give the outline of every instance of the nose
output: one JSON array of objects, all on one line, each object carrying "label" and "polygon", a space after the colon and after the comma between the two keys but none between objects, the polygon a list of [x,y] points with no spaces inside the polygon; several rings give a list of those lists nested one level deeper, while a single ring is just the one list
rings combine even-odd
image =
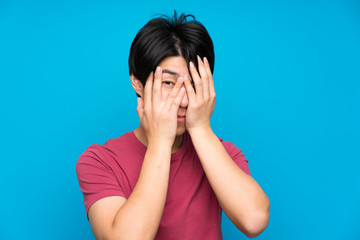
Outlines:
[{"label": "nose", "polygon": [[186,91],[185,90],[185,94],[180,104],[180,107],[185,108],[188,106],[189,102],[188,96]]}]

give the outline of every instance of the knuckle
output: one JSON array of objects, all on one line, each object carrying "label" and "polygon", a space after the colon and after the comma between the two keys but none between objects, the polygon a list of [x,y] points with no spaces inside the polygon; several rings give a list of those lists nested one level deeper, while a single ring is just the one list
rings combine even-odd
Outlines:
[{"label": "knuckle", "polygon": [[144,109],[144,114],[146,115],[150,115],[151,114],[151,110],[147,108]]},{"label": "knuckle", "polygon": [[173,93],[171,94],[170,94],[168,98],[169,100],[173,100],[175,98],[175,94]]},{"label": "knuckle", "polygon": [[205,72],[204,70],[202,74],[203,78],[208,79],[208,75],[206,71]]},{"label": "knuckle", "polygon": [[157,94],[160,92],[160,89],[156,87],[153,89],[153,91],[156,95]]},{"label": "knuckle", "polygon": [[173,103],[173,106],[177,108],[178,107],[180,106],[180,103],[176,101]]}]

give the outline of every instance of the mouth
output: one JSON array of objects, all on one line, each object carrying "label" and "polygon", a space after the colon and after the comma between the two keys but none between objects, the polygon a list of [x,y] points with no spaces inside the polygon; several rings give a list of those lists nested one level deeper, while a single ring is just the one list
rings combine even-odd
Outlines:
[{"label": "mouth", "polygon": [[184,122],[186,118],[185,115],[178,115],[177,118],[177,122]]}]

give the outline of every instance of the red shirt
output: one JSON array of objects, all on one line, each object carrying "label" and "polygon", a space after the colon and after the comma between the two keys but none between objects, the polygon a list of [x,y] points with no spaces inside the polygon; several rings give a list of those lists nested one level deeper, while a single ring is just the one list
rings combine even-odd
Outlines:
[{"label": "red shirt", "polygon": [[[183,138],[183,144],[179,150],[171,155],[169,183],[165,207],[157,234],[155,238],[157,240],[169,239],[176,240],[192,239],[217,240],[222,239],[221,224],[221,209],[216,197],[209,183],[193,145],[189,135],[186,131]],[[90,145],[80,156],[77,162],[76,169],[80,188],[83,193],[86,211],[87,215],[89,209],[93,203],[102,198],[110,196],[120,196],[128,198],[132,192],[135,186],[139,176],[142,164],[147,148],[140,142],[132,131],[125,134],[117,138],[108,140],[104,145],[94,144]],[[230,156],[239,167],[246,173],[251,176],[248,167],[248,162],[240,149],[230,142],[225,142],[220,137],[220,140]]]}]

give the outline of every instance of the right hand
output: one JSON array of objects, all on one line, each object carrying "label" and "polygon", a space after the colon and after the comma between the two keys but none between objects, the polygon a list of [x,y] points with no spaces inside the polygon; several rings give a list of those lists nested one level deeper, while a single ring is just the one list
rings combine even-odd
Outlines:
[{"label": "right hand", "polygon": [[162,69],[158,66],[155,73],[155,79],[152,71],[147,79],[144,90],[143,98],[138,98],[137,110],[141,124],[145,131],[149,143],[154,142],[164,141],[172,146],[176,136],[177,122],[177,114],[181,101],[185,94],[185,90],[183,86],[183,80],[180,76],[167,99],[163,99],[161,95],[162,93],[161,89],[162,83]]}]

